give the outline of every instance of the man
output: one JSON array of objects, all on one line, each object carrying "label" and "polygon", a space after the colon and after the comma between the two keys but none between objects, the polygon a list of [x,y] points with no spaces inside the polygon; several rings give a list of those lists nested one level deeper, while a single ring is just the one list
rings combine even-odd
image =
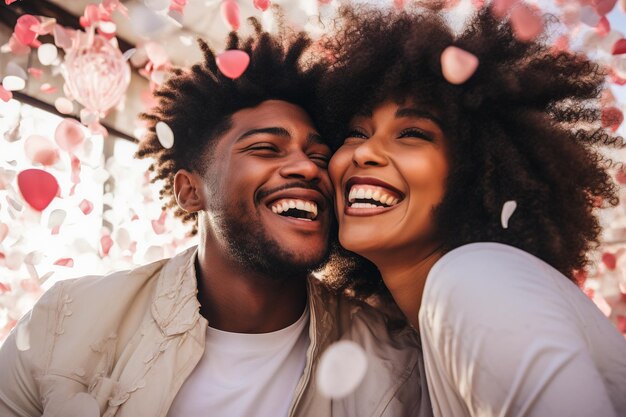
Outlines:
[{"label": "man", "polygon": [[[146,116],[152,133],[139,147],[138,157],[152,157],[154,177],[165,181],[162,196],[183,220],[196,222],[200,245],[170,259],[104,277],[90,277],[60,282],[47,292],[6,341],[0,353],[0,416],[23,416],[183,416],[410,416],[420,407],[420,376],[412,331],[388,332],[383,317],[330,291],[309,274],[326,260],[332,220],[331,184],[325,169],[331,152],[316,131],[307,113],[311,108],[321,65],[305,68],[299,63],[310,42],[303,33],[289,40],[288,45],[257,28],[257,34],[240,45],[238,37],[231,33],[227,50],[241,48],[252,58],[244,76],[232,81],[219,72],[212,50],[201,42],[205,60],[188,71],[177,71],[157,94],[160,104]],[[332,401],[317,392],[315,380],[320,355],[332,342],[342,338],[357,341],[367,351],[368,369],[364,382],[347,398]],[[175,134],[175,146],[164,149],[155,134],[157,122],[167,123]]]}]

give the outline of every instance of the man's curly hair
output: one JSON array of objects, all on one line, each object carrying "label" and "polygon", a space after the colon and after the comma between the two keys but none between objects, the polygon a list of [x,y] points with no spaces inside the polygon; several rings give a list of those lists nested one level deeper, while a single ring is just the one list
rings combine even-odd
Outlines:
[{"label": "man's curly hair", "polygon": [[[235,31],[228,35],[226,50],[237,49],[245,51],[250,57],[250,64],[241,77],[233,80],[222,74],[217,67],[215,54],[206,42],[198,40],[205,61],[192,66],[189,70],[175,69],[172,75],[155,93],[158,103],[153,109],[139,116],[147,122],[148,133],[141,142],[135,155],[138,158],[153,158],[154,162],[149,169],[152,175],[152,182],[163,180],[164,184],[159,193],[167,209],[175,208],[175,216],[193,224],[191,234],[197,233],[197,213],[190,213],[177,206],[173,186],[174,176],[178,170],[183,169],[202,173],[211,159],[212,147],[220,136],[230,128],[232,114],[242,109],[253,107],[268,99],[282,100],[302,107],[307,113],[312,114],[316,84],[322,72],[322,65],[313,63],[305,57],[312,42],[305,32],[288,34],[284,29],[278,36],[264,32],[257,19],[250,18],[250,22],[256,32],[251,36],[241,40]],[[159,121],[165,122],[174,133],[175,141],[172,148],[166,149],[160,143],[156,134],[156,126]]]},{"label": "man's curly hair", "polygon": [[[616,187],[607,171],[608,160],[599,151],[604,146],[624,148],[624,140],[608,133],[601,127],[601,110],[597,99],[605,83],[605,71],[582,55],[550,49],[542,41],[524,42],[517,40],[509,22],[497,20],[487,7],[475,14],[461,34],[455,35],[438,12],[402,12],[365,8],[349,8],[341,12],[336,33],[323,42],[333,63],[321,84],[322,131],[338,148],[343,142],[346,127],[351,117],[364,110],[370,110],[385,100],[412,101],[432,108],[443,122],[450,169],[443,201],[433,212],[436,228],[444,253],[465,244],[484,241],[499,242],[517,247],[542,259],[573,280],[573,273],[588,265],[588,252],[598,246],[601,229],[595,212],[597,205],[612,206],[617,205]],[[472,53],[479,59],[479,66],[471,78],[461,85],[452,85],[443,77],[440,58],[443,50],[452,45]],[[385,291],[380,275],[373,265],[361,258],[358,268],[351,267],[346,285],[364,296]],[[506,230],[501,227],[500,218],[503,203],[514,199],[518,206]],[[335,264],[334,274],[342,274],[341,265]]]}]

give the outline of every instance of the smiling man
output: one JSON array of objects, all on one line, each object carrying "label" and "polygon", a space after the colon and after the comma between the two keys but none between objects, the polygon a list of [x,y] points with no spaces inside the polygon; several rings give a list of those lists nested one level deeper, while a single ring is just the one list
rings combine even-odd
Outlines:
[{"label": "smiling man", "polygon": [[[219,73],[213,51],[201,42],[205,60],[188,71],[176,71],[157,94],[158,106],[145,117],[152,133],[139,145],[138,156],[153,158],[152,177],[165,181],[161,195],[180,218],[191,223],[199,236],[199,245],[172,258],[104,277],[88,277],[60,282],[49,290],[9,336],[0,353],[0,416],[100,416],[144,417],[247,416],[271,417],[414,416],[428,403],[423,375],[417,364],[415,333],[406,329],[390,330],[384,317],[368,307],[338,295],[310,274],[327,260],[333,227],[332,190],[326,167],[331,153],[308,116],[322,65],[302,66],[302,55],[311,43],[304,33],[284,40],[257,29],[256,35],[242,42],[231,33],[227,49],[241,48],[252,57],[244,76],[234,81]],[[334,340],[350,339],[362,345],[369,363],[363,382],[348,396],[334,401],[319,394],[315,382],[320,355]],[[156,136],[156,123],[165,121],[175,133],[175,146],[163,149]]]}]

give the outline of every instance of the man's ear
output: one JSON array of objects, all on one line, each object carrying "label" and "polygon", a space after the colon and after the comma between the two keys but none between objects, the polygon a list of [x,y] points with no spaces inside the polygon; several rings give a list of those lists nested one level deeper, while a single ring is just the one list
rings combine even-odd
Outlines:
[{"label": "man's ear", "polygon": [[184,210],[188,212],[196,212],[204,209],[204,204],[202,182],[196,174],[181,168],[175,175],[174,180],[174,195],[179,206]]}]

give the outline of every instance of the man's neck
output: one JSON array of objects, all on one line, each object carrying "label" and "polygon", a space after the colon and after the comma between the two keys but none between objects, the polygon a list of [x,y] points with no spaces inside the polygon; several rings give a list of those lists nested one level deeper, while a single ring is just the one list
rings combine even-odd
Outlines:
[{"label": "man's neck", "polygon": [[288,327],[300,318],[305,308],[307,300],[307,286],[306,277],[284,277],[270,277],[248,270],[221,253],[219,249],[205,245],[199,247],[196,263],[196,274],[198,282],[198,298],[201,305],[200,313],[208,320],[211,327],[224,331],[240,333],[268,333]]}]

